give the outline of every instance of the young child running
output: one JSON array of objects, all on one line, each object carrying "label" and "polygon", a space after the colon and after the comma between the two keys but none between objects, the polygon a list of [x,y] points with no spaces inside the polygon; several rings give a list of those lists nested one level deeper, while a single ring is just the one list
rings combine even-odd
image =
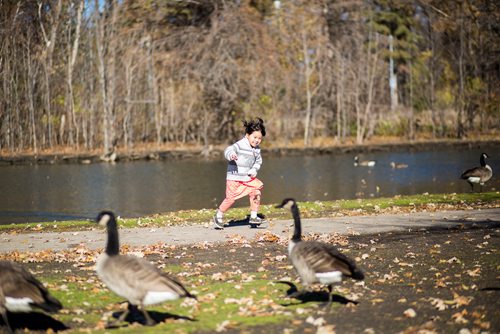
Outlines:
[{"label": "young child running", "polygon": [[256,176],[262,164],[262,159],[259,145],[266,133],[264,122],[261,118],[243,122],[245,130],[245,137],[224,150],[224,155],[228,162],[226,182],[226,196],[220,205],[213,219],[215,229],[224,229],[223,215],[233,205],[236,200],[248,195],[250,202],[250,208],[251,212],[250,219],[250,224],[262,224],[262,219],[257,215],[260,204],[261,189],[263,188],[263,184]]}]

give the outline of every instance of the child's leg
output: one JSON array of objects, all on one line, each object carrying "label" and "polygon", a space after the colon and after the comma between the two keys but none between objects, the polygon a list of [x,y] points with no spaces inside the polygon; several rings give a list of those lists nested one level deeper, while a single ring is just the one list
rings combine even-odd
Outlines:
[{"label": "child's leg", "polygon": [[249,194],[250,206],[252,216],[258,212],[260,206],[260,202],[261,194],[260,190],[254,190]]},{"label": "child's leg", "polygon": [[224,213],[234,204],[235,200],[233,197],[226,197],[222,202],[218,208],[219,212]]},{"label": "child's leg", "polygon": [[224,214],[234,203],[238,198],[242,197],[242,190],[241,185],[237,182],[228,180],[227,182],[226,180],[226,194],[225,198],[219,206],[218,210],[218,213]]},{"label": "child's leg", "polygon": [[219,207],[214,218],[214,224],[216,229],[222,229],[224,226],[224,222],[223,220],[224,214],[234,203],[236,199],[232,190],[232,186],[231,182],[228,181],[226,184],[226,196],[225,198],[219,206]]}]

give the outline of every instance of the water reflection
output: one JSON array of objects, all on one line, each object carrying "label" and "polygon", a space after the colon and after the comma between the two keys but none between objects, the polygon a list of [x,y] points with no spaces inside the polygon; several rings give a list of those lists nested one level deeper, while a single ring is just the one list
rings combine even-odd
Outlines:
[{"label": "water reflection", "polygon": [[[31,221],[60,220],[75,218],[93,218],[101,209],[112,209],[122,216],[131,217],[184,209],[215,208],[224,197],[225,183],[225,161],[200,161],[186,160],[182,161],[140,161],[114,164],[7,166],[0,167],[0,224]],[[393,196],[399,194],[469,192],[471,187],[464,181],[459,179],[459,175],[466,169],[479,165],[479,155],[484,151],[490,155],[488,162],[493,169],[494,177],[484,186],[485,191],[499,189],[498,172],[500,157],[498,147],[491,146],[466,150],[445,149],[423,152],[377,152],[360,155],[360,159],[377,160],[376,167],[353,167],[353,154],[310,156],[266,157],[264,151],[264,164],[259,177],[264,181],[263,204],[277,203],[284,197],[292,196],[300,200],[327,200]],[[406,164],[407,168],[391,168],[391,162]],[[248,199],[241,199],[235,206],[248,206]]]}]

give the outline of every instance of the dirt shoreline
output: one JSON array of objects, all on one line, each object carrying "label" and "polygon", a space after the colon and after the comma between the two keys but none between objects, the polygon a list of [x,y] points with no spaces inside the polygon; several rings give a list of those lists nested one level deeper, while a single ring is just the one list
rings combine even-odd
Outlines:
[{"label": "dirt shoreline", "polygon": [[[87,164],[101,162],[122,162],[138,160],[169,160],[192,159],[216,159],[222,156],[224,145],[215,147],[203,147],[180,149],[158,150],[147,150],[124,152],[119,151],[115,154],[108,156],[92,153],[72,154],[68,153],[38,154],[0,155],[0,165],[46,164],[67,163],[78,163]],[[436,150],[448,148],[465,149],[479,148],[483,146],[500,146],[500,139],[474,140],[447,140],[428,140],[408,142],[397,142],[369,143],[358,145],[346,144],[331,146],[309,147],[304,148],[294,147],[277,147],[263,148],[263,154],[269,157],[273,156],[316,155],[350,153],[382,152],[387,151],[403,151],[416,152],[426,150]]]}]

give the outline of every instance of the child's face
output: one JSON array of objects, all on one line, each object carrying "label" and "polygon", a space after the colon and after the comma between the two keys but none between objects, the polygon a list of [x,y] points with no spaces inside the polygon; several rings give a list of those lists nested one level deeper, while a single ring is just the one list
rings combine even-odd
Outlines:
[{"label": "child's face", "polygon": [[261,131],[255,131],[250,134],[248,134],[247,132],[246,137],[249,141],[250,145],[255,148],[256,147],[261,143],[263,137]]}]

